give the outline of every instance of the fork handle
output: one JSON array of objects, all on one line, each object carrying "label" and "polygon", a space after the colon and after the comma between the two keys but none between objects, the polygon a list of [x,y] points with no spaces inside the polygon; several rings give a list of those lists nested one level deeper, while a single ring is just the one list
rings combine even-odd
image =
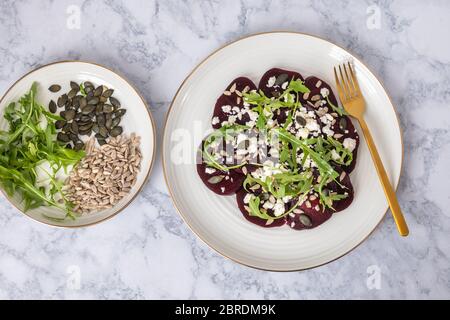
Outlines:
[{"label": "fork handle", "polygon": [[395,192],[392,187],[378,152],[367,125],[362,116],[358,120],[361,128],[363,132],[365,139],[369,149],[377,172],[382,185],[395,221],[398,230],[401,236],[406,236],[409,234],[409,230],[402,212],[397,199]]}]

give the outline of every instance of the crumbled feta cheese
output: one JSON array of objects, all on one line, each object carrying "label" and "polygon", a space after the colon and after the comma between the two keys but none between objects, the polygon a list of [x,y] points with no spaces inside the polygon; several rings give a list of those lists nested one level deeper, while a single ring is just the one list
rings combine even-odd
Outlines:
[{"label": "crumbled feta cheese", "polygon": [[218,117],[216,116],[212,118],[212,125],[218,124],[220,121]]},{"label": "crumbled feta cheese", "polygon": [[320,129],[320,127],[318,123],[313,119],[307,119],[306,122],[307,120],[305,127],[310,131],[319,131]]},{"label": "crumbled feta cheese", "polygon": [[247,193],[245,196],[243,201],[245,201],[243,202],[247,204],[249,203],[252,196],[252,195],[251,193]]},{"label": "crumbled feta cheese", "polygon": [[268,80],[267,87],[273,87],[274,83],[275,85],[276,77],[274,76],[270,77]]},{"label": "crumbled feta cheese", "polygon": [[340,155],[337,153],[335,149],[334,148],[331,152],[331,155],[332,159],[336,161],[340,159]]},{"label": "crumbled feta cheese", "polygon": [[323,87],[320,91],[321,96],[322,94],[322,97],[326,98],[329,94],[329,90],[328,89],[324,87],[324,89]]},{"label": "crumbled feta cheese", "polygon": [[221,107],[221,108],[224,113],[229,113],[231,110],[232,109],[230,105],[225,105]]},{"label": "crumbled feta cheese", "polygon": [[205,168],[205,173],[208,174],[212,174],[217,171],[216,170],[216,169],[208,167]]},{"label": "crumbled feta cheese", "polygon": [[332,136],[334,135],[334,131],[332,130],[331,129],[329,125],[326,126],[322,128],[322,132],[328,136]]},{"label": "crumbled feta cheese", "polygon": [[285,207],[284,202],[280,199],[279,198],[274,206],[273,211],[274,209],[274,215],[278,217],[279,216],[285,213]]},{"label": "crumbled feta cheese", "polygon": [[266,209],[272,209],[274,206],[274,204],[269,201],[266,201],[263,205],[262,207]]},{"label": "crumbled feta cheese", "polygon": [[309,130],[306,128],[301,128],[297,131],[296,136],[303,139],[307,139],[309,134]]},{"label": "crumbled feta cheese", "polygon": [[237,118],[237,116],[229,116],[228,119],[228,123],[230,124],[234,124]]},{"label": "crumbled feta cheese", "polygon": [[222,187],[220,188],[222,193],[226,192],[225,191],[225,187]]},{"label": "crumbled feta cheese", "polygon": [[344,148],[345,148],[352,152],[355,148],[356,146],[356,140],[352,138],[345,138],[343,142],[343,144]]},{"label": "crumbled feta cheese", "polygon": [[284,90],[287,88],[288,82],[284,82],[281,87],[282,87],[283,91]]}]

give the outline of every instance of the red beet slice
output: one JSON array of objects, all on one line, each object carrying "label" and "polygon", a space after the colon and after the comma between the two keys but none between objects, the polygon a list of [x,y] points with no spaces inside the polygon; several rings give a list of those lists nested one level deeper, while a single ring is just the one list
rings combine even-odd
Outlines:
[{"label": "red beet slice", "polygon": [[333,137],[341,143],[345,143],[344,142],[346,138],[354,139],[356,141],[356,145],[353,151],[352,150],[353,155],[353,159],[352,163],[348,166],[343,166],[343,169],[348,173],[352,172],[356,164],[357,156],[360,140],[359,136],[354,126],[350,117],[345,115],[336,117],[336,122],[331,126],[331,130],[335,131]]},{"label": "red beet slice", "polygon": [[[242,110],[244,103],[243,98],[238,95],[237,92],[242,92],[248,87],[248,92],[257,89],[256,85],[249,79],[245,77],[239,77],[234,80],[229,84],[224,92],[227,92],[227,94],[223,93],[221,95],[217,100],[215,106],[213,114],[213,123],[212,125],[215,130],[221,127],[223,122],[228,120],[229,116],[233,116],[237,115],[236,109],[233,110],[233,107],[237,107]],[[250,120],[248,113],[243,113],[241,119],[237,118],[235,122],[243,125]],[[222,108],[226,106],[230,106],[231,110],[229,112],[225,112]],[[214,122],[215,117],[218,117],[219,122]],[[229,91],[233,91],[232,93]]]},{"label": "red beet slice", "polygon": [[[203,163],[200,164],[197,164],[197,171],[201,179],[206,186],[211,190],[216,193],[220,195],[228,195],[236,193],[241,187],[243,182],[246,176],[234,170],[230,170],[227,172],[207,167],[207,165]],[[215,171],[211,173],[207,172],[207,168]]]},{"label": "red beet slice", "polygon": [[[329,211],[325,210],[324,212],[320,211],[312,210],[308,209],[302,213],[290,213],[286,218],[286,224],[290,227],[296,230],[309,229],[315,228],[329,219],[332,215]],[[301,207],[300,209],[302,212],[303,210]],[[297,212],[301,211],[295,210]]]},{"label": "red beet slice", "polygon": [[[258,88],[263,91],[266,96],[269,97],[279,96],[284,90],[282,87],[283,83],[299,79],[303,81],[303,78],[301,74],[296,72],[277,68],[273,68],[264,73],[259,83]],[[270,85],[272,81],[269,80],[273,77],[275,77],[275,83],[271,86],[268,87],[268,83]]]},{"label": "red beet slice", "polygon": [[[314,76],[310,76],[305,79],[305,86],[310,89],[310,93],[302,96],[301,99],[302,103],[306,103],[312,106],[316,104],[318,100],[316,100],[318,95],[321,100],[326,100],[321,94],[321,89],[323,88],[327,89],[329,93],[328,97],[329,97],[330,102],[337,106],[337,101],[331,87],[324,81]],[[330,111],[331,113],[331,107],[329,107]],[[308,100],[311,103],[307,103]]]},{"label": "red beet slice", "polygon": [[292,228],[298,230],[315,228],[330,218],[332,214],[344,210],[352,203],[354,196],[354,190],[349,175],[341,168],[337,167],[336,170],[340,175],[337,179],[341,185],[333,181],[327,184],[324,188],[328,189],[331,192],[336,192],[340,194],[348,193],[348,197],[333,202],[334,210],[328,207],[324,208],[318,196],[312,192],[308,194],[308,198],[300,205],[298,209],[286,217],[286,223]]},{"label": "red beet slice", "polygon": [[245,218],[246,219],[251,222],[265,228],[277,227],[281,226],[285,224],[285,218],[274,219],[272,223],[268,224],[266,223],[269,221],[254,216],[250,216],[249,212],[246,209],[247,204],[244,203],[244,200],[245,196],[249,193],[243,188],[237,192],[236,197],[238,206],[241,212]]}]

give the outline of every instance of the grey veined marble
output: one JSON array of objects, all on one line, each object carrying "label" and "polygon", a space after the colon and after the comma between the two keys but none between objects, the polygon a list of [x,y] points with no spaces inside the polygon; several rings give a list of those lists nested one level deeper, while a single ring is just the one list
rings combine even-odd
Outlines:
[{"label": "grey veined marble", "polygon": [[403,239],[398,236],[392,218],[388,216],[374,233],[361,246],[341,259],[320,268],[296,273],[270,273],[244,267],[225,259],[211,250],[191,233],[175,211],[165,186],[159,157],[149,183],[130,207],[113,219],[89,228],[74,230],[51,228],[32,221],[17,211],[1,196],[0,205],[0,298],[232,298],[236,299],[257,298],[289,299],[306,298],[450,298],[450,169],[450,44],[448,40],[450,4],[447,0],[425,1],[268,1],[181,1],[177,0],[151,1],[74,0],[64,1],[0,0],[0,92],[4,92],[22,74],[40,65],[62,59],[79,59],[98,62],[112,67],[128,77],[138,88],[150,104],[161,134],[163,120],[170,101],[181,82],[193,67],[211,51],[236,38],[256,32],[285,29],[317,34],[355,52],[379,75],[391,95],[399,113],[404,134],[405,160],[398,195],[411,229],[411,236]]}]

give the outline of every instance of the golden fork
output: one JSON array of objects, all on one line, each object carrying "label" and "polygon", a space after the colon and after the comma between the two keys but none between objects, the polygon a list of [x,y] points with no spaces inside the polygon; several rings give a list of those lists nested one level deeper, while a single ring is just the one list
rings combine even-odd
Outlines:
[{"label": "golden fork", "polygon": [[334,71],[335,78],[341,102],[348,114],[357,119],[363,132],[367,144],[377,171],[379,178],[381,182],[399,232],[403,236],[407,236],[409,233],[408,227],[405,220],[398,202],[395,192],[392,187],[373,140],[368,127],[363,116],[365,108],[365,102],[360,89],[353,67],[349,62],[341,67],[339,64],[338,68],[340,77],[340,80],[335,66]]}]

